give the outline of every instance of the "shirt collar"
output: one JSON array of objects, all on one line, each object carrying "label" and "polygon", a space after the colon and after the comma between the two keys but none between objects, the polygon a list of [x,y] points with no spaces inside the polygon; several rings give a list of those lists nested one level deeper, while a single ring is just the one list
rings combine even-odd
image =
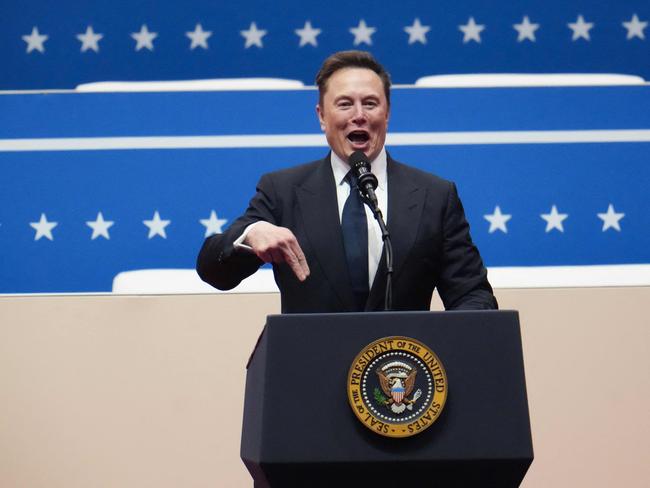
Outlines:
[{"label": "shirt collar", "polygon": [[[377,177],[378,183],[378,187],[383,190],[386,190],[387,166],[387,157],[385,148],[384,146],[379,154],[371,163],[371,172]],[[350,170],[350,165],[339,157],[335,152],[331,151],[331,164],[335,180],[338,186],[339,185],[343,184],[346,176]]]}]

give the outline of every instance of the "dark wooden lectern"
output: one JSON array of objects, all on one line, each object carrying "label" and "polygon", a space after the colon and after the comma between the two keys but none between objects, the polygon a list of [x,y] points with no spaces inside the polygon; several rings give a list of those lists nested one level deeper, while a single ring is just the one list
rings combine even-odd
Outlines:
[{"label": "dark wooden lectern", "polygon": [[[269,316],[265,329],[249,365],[247,377],[241,455],[255,481],[255,488],[377,487],[392,485],[422,487],[518,487],[533,459],[533,455],[518,316],[514,311],[469,311],[465,312],[388,312],[384,313],[285,315]],[[406,336],[419,340],[435,352],[446,369],[448,384],[447,402],[438,420],[417,436],[400,439],[381,437],[360,424],[348,403],[346,381],[349,368],[356,355],[369,343],[386,336]]]}]

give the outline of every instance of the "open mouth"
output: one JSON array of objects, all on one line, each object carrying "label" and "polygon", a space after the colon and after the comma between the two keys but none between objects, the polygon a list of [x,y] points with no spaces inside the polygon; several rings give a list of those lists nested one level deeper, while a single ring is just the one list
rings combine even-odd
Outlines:
[{"label": "open mouth", "polygon": [[354,144],[363,144],[367,142],[370,138],[369,134],[365,131],[359,130],[350,132],[347,136],[347,139]]}]

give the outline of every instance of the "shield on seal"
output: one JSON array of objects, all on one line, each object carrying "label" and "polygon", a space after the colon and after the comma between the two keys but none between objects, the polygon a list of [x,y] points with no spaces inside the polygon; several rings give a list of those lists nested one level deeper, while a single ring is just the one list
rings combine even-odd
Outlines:
[{"label": "shield on seal", "polygon": [[405,391],[405,389],[400,385],[396,385],[391,388],[391,396],[395,403],[397,404],[401,404],[404,397]]}]

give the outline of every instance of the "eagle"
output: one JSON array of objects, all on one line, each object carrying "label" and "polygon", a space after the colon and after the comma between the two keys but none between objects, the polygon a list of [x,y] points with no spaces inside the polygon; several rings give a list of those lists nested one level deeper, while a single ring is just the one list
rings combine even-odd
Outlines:
[{"label": "eagle", "polygon": [[377,369],[377,373],[382,391],[390,398],[383,403],[395,413],[402,413],[408,406],[409,410],[413,409],[412,405],[419,397],[421,393],[419,389],[411,400],[408,397],[414,389],[417,370],[413,368],[407,375],[405,372],[397,373],[389,373],[387,376],[382,369]]}]

